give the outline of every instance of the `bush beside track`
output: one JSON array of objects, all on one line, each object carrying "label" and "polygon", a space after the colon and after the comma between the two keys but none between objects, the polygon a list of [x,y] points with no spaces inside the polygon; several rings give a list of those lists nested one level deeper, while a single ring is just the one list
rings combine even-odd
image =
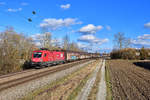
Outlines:
[{"label": "bush beside track", "polygon": [[110,54],[111,58],[114,59],[127,59],[132,60],[139,59],[137,60],[142,59],[140,60],[150,59],[150,49],[140,48],[142,49],[129,48],[125,48],[123,49],[117,50],[113,50]]}]

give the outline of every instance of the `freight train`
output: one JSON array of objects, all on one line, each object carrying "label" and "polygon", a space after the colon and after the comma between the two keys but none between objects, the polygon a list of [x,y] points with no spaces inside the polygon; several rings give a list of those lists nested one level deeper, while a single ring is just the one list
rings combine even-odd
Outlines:
[{"label": "freight train", "polygon": [[31,66],[37,68],[47,67],[52,65],[61,64],[72,61],[80,60],[85,59],[96,58],[100,57],[100,54],[99,53],[95,53],[79,52],[74,51],[62,50],[50,50],[43,48],[42,48],[39,50],[33,51],[32,56],[31,62]]}]

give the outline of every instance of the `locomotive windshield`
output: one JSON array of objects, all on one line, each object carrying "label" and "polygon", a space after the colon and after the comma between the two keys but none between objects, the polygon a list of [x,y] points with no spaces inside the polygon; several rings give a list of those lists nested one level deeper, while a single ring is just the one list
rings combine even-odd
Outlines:
[{"label": "locomotive windshield", "polygon": [[42,53],[40,52],[35,52],[33,56],[35,58],[40,58],[42,55]]}]

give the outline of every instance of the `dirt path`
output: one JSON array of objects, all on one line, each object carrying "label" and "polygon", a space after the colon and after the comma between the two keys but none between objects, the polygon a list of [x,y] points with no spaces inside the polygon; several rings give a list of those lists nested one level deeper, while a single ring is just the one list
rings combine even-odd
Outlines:
[{"label": "dirt path", "polygon": [[112,60],[108,62],[109,64],[110,74],[112,86],[112,91],[113,99],[118,100],[150,100],[150,71],[139,67],[133,64],[132,62],[123,60]]},{"label": "dirt path", "polygon": [[106,100],[106,88],[105,75],[105,61],[104,59],[103,64],[101,70],[101,80],[99,84],[99,90],[97,96],[97,100]]},{"label": "dirt path", "polygon": [[102,59],[97,65],[97,66],[91,77],[87,82],[83,88],[80,93],[77,97],[76,100],[87,100],[89,94],[93,86],[96,79],[97,74],[100,69],[102,64]]}]

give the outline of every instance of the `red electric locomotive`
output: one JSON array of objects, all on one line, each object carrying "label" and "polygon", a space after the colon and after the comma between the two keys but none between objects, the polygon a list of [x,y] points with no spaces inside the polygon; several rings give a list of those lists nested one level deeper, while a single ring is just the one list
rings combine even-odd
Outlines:
[{"label": "red electric locomotive", "polygon": [[35,66],[36,68],[47,67],[51,65],[63,63],[65,62],[65,53],[62,51],[56,51],[42,50],[35,50],[37,51],[33,51],[32,56],[31,66]]}]

